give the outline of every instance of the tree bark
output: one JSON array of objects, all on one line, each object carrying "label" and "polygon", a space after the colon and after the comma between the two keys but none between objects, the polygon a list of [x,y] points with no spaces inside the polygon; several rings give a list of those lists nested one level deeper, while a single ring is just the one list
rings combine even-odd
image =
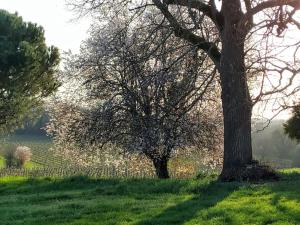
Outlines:
[{"label": "tree bark", "polygon": [[247,164],[252,164],[251,124],[252,108],[252,103],[247,82],[244,53],[245,34],[248,32],[239,26],[238,22],[240,19],[241,13],[235,0],[228,0],[223,7],[222,11],[224,18],[224,26],[221,32],[222,43],[222,47],[220,67],[220,71],[222,91],[222,99],[224,122],[224,157],[223,170],[221,175],[221,179],[226,180],[237,180],[240,175],[241,170],[245,169]]},{"label": "tree bark", "polygon": [[159,159],[154,159],[153,162],[156,172],[157,177],[161,179],[167,179],[169,178],[168,165],[168,159],[166,158],[157,158]]}]

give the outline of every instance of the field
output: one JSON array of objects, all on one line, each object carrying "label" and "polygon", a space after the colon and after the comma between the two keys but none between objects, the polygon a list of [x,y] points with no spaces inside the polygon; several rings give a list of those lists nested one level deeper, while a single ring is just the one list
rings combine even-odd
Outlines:
[{"label": "field", "polygon": [[[26,164],[25,162],[25,168],[27,169],[31,169],[38,168],[42,165],[34,162],[27,162]],[[0,157],[0,169],[3,168],[5,168],[5,160],[1,155]]]},{"label": "field", "polygon": [[[31,148],[33,154],[32,161],[27,164],[25,171],[42,171],[42,175],[36,174],[30,178],[18,176],[8,176],[0,177],[0,225],[67,225],[170,225],[207,225],[220,225],[224,224],[235,225],[245,224],[252,225],[261,225],[272,224],[277,225],[300,224],[300,169],[285,170],[280,172],[282,179],[278,182],[258,183],[254,184],[246,183],[219,183],[214,176],[205,177],[201,179],[171,179],[166,181],[153,179],[116,178],[115,170],[109,171],[106,179],[94,178],[86,176],[68,177],[64,177],[67,169],[61,171],[60,167],[64,165],[63,160],[53,155],[50,149],[52,145],[52,141],[44,137],[38,137],[19,135],[8,138],[2,139],[0,146],[3,149],[12,144],[24,145]],[[0,152],[0,169],[6,166]],[[53,172],[51,168],[59,168]]]},{"label": "field", "polygon": [[24,135],[12,135],[14,136],[4,137],[6,138],[1,138],[0,147],[0,168],[3,168],[5,164],[3,159],[2,155],[6,147],[10,145],[17,145],[26,146],[30,148],[31,148],[32,153],[32,157],[31,162],[27,162],[26,168],[30,169],[34,168],[47,167],[60,167],[62,164],[62,159],[58,157],[54,156],[54,155],[51,151],[52,143],[51,139],[48,138],[44,136]]},{"label": "field", "polygon": [[245,224],[253,225],[258,224],[272,224],[277,225],[300,224],[300,169],[283,171],[281,181],[261,184],[237,183],[218,183],[215,178],[211,177],[198,180],[172,180],[162,181],[154,179],[93,179],[86,177],[76,177],[63,179],[55,178],[40,178],[4,177],[0,179],[0,205],[1,225],[41,225],[61,225],[65,224],[80,225],[130,225],[192,225],[197,224],[210,225],[234,224],[238,225]]},{"label": "field", "polygon": [[[0,137],[0,176],[3,175],[21,176],[30,174],[32,176],[44,174],[42,176],[68,176],[86,174],[90,176],[99,176],[99,174],[106,177],[146,177],[150,178],[156,175],[154,171],[150,171],[139,167],[139,170],[132,171],[124,168],[126,167],[116,168],[114,166],[100,165],[96,168],[84,168],[58,156],[57,157],[51,149],[53,147],[53,143],[51,139],[45,136],[31,135],[14,135],[7,137]],[[20,146],[18,145],[30,147],[32,154],[31,160],[25,164],[25,171],[16,171],[4,170],[5,166],[5,161],[3,157],[4,151],[10,147],[8,146]],[[199,162],[194,158],[202,158],[198,156],[187,156],[187,158],[177,157],[172,158],[169,162],[169,169],[172,177],[189,177],[194,176],[200,169]],[[201,167],[201,170],[206,169]]]}]

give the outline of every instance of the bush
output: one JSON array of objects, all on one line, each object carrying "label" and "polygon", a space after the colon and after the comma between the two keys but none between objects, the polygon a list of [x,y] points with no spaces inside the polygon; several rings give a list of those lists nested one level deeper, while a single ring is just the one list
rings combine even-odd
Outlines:
[{"label": "bush", "polygon": [[16,153],[16,146],[12,145],[9,145],[5,150],[4,154],[5,162],[7,168],[11,168],[16,166],[15,151]]},{"label": "bush", "polygon": [[16,149],[15,153],[14,154],[15,160],[16,158],[17,166],[18,168],[22,168],[24,167],[26,162],[30,161],[32,155],[31,150],[29,147],[23,146],[18,146]]},{"label": "bush", "polygon": [[30,161],[32,155],[31,150],[29,147],[23,146],[18,146],[10,145],[6,150],[4,156],[7,168],[17,167],[18,168],[22,168],[24,167],[26,162]]}]

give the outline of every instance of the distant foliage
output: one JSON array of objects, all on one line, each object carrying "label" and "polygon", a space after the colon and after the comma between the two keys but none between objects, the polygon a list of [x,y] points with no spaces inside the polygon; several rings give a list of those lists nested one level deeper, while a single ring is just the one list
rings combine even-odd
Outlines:
[{"label": "distant foliage", "polygon": [[[300,145],[296,141],[289,138],[284,132],[283,125],[287,123],[282,120],[274,120],[269,126],[262,131],[253,133],[253,151],[255,158],[270,164],[276,168],[281,168],[300,167]],[[258,126],[257,129],[261,129],[261,126]]]},{"label": "distant foliage", "polygon": [[0,116],[0,133],[11,131],[20,126],[26,116],[35,117],[38,112],[37,108],[42,102],[43,98],[48,96],[54,92],[58,87],[59,83],[55,75],[57,71],[59,63],[59,53],[57,48],[52,46],[48,48],[45,42],[44,29],[36,24],[28,22],[24,22],[22,18],[16,14],[11,14],[5,10],[0,10]]},{"label": "distant foliage", "polygon": [[284,128],[285,132],[290,138],[299,142],[300,144],[300,105],[296,106],[295,105],[293,112],[293,116],[284,124]]},{"label": "distant foliage", "polygon": [[33,119],[32,119],[30,115],[24,119],[22,123],[20,128],[15,131],[14,134],[19,135],[41,136],[42,138],[46,136],[46,132],[44,129],[44,128],[49,121],[49,117],[47,113],[43,110],[41,110],[41,113]]}]

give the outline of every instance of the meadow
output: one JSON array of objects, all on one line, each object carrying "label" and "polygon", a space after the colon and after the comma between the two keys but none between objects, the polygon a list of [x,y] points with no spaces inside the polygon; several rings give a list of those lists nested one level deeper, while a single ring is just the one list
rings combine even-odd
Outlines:
[{"label": "meadow", "polygon": [[[258,225],[272,224],[276,225],[300,224],[300,169],[279,170],[281,178],[279,182],[256,183],[223,183],[218,181],[216,175],[207,175],[203,174],[197,178],[161,180],[153,178],[140,178],[132,178],[132,175],[120,176],[113,170],[91,170],[87,171],[73,168],[67,168],[62,159],[55,156],[51,150],[52,144],[51,140],[41,136],[14,135],[9,138],[2,139],[1,148],[5,149],[8,145],[15,144],[28,146],[32,149],[33,157],[24,170],[13,170],[10,177],[7,169],[0,169],[0,204],[1,225],[51,225],[135,225],[206,225],[239,224]],[[5,168],[4,160],[0,157],[0,167]],[[80,176],[76,174],[87,174]],[[60,168],[65,165],[64,169]]]},{"label": "meadow", "polygon": [[46,136],[40,135],[13,135],[9,136],[0,138],[0,168],[2,168],[6,165],[3,158],[3,154],[6,148],[11,145],[15,145],[26,146],[30,148],[32,152],[32,157],[30,161],[24,166],[28,169],[31,169],[45,167],[59,167],[63,165],[63,159],[54,155],[50,148],[53,146],[51,139]]},{"label": "meadow", "polygon": [[[84,167],[71,162],[69,160],[55,154],[53,150],[54,145],[51,139],[44,135],[37,135],[15,134],[13,135],[0,138],[0,176],[29,176],[33,177],[38,176],[57,176],[61,177],[77,175],[84,175],[96,177],[110,177],[114,178],[119,177],[146,177],[150,178],[155,177],[154,170],[148,170],[146,168],[139,168],[133,171],[122,166],[117,168],[112,165],[108,166],[108,165],[99,164],[97,168],[93,167]],[[172,177],[194,177],[198,172],[198,171],[206,168],[199,167],[199,162],[195,158],[201,158],[201,156],[191,156],[184,158],[181,156],[175,157],[170,160],[169,165],[170,172]],[[32,153],[31,161],[25,163],[25,168],[21,169],[5,169],[4,151],[11,146],[26,146],[30,148]],[[150,166],[152,169],[152,164]]]},{"label": "meadow", "polygon": [[200,179],[174,179],[168,180],[146,179],[94,179],[82,176],[66,178],[51,178],[45,177],[37,178],[15,177],[0,177],[0,205],[1,225],[55,225],[61,225],[65,224],[74,225],[162,225],[170,224],[175,225],[211,225],[231,224],[236,225],[246,224],[253,225],[273,224],[275,225],[300,224],[300,169],[281,171],[281,178],[280,182],[256,183],[219,183],[213,175]]}]

